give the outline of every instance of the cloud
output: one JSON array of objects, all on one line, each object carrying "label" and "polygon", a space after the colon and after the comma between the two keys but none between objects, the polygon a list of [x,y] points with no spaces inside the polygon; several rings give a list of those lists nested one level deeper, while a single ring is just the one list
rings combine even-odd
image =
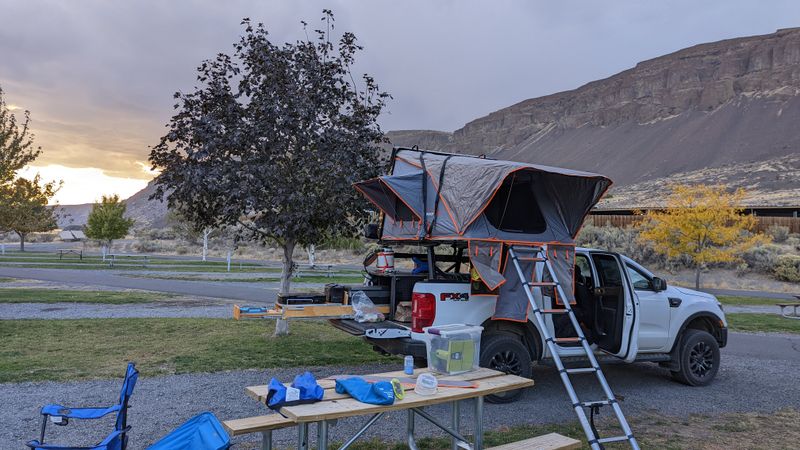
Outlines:
[{"label": "cloud", "polygon": [[42,166],[29,166],[19,172],[20,177],[33,178],[37,173],[41,175],[43,182],[63,180],[63,185],[54,198],[52,202],[66,205],[88,203],[99,201],[102,195],[118,194],[123,199],[127,198],[142,189],[147,185],[148,180],[144,179],[117,177],[109,175],[101,169],[93,167],[75,168],[53,164]]},{"label": "cloud", "polygon": [[746,35],[760,34],[795,25],[800,3],[786,0],[771,2],[768,8],[759,2],[717,0],[658,2],[619,1],[615,2],[497,0],[492,2],[474,1],[382,0],[355,2],[342,0],[310,1],[162,1],[112,2],[97,0],[70,2],[39,0],[0,0],[0,86],[4,87],[7,103],[31,111],[37,142],[45,152],[36,164],[97,168],[113,178],[147,178],[138,163],[145,161],[151,145],[157,144],[173,111],[173,92],[193,89],[197,64],[221,51],[229,52],[243,30],[239,23],[244,16],[266,23],[276,43],[303,38],[300,19],[316,24],[323,6],[335,10],[337,31],[354,31],[365,48],[357,62],[356,73],[369,72],[394,97],[381,121],[384,130],[417,128],[454,130],[468,121],[525,99],[569,89],[630,67],[641,61],[699,43]]}]

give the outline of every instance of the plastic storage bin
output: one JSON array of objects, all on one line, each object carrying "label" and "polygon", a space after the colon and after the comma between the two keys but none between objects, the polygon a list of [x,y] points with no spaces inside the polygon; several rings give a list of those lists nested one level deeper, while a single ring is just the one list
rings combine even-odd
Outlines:
[{"label": "plastic storage bin", "polygon": [[428,368],[433,371],[442,374],[454,375],[471,371],[479,368],[480,350],[480,340],[483,327],[463,324],[450,324],[452,325],[435,326],[423,328],[428,356]]}]

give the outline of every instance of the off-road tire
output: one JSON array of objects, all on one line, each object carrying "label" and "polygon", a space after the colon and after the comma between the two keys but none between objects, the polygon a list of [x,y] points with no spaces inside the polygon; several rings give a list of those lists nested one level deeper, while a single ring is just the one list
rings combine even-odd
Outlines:
[{"label": "off-road tire", "polygon": [[[531,379],[532,373],[532,363],[530,351],[520,336],[510,333],[497,332],[483,336],[481,341],[480,366],[493,369]],[[524,393],[521,389],[486,396],[486,400],[491,403],[509,403],[518,399]]]},{"label": "off-road tire", "polygon": [[718,371],[720,364],[720,352],[718,343],[712,335],[705,331],[692,329],[688,329],[682,335],[678,354],[680,369],[676,371],[671,371],[672,377],[681,383],[691,386],[703,386],[712,382]]}]

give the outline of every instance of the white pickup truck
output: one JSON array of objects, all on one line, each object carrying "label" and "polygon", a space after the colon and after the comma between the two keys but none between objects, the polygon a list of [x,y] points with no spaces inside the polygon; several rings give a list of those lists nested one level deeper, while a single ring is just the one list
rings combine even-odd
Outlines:
[{"label": "white pickup truck", "polygon": [[[575,311],[586,335],[598,355],[627,362],[644,361],[657,363],[668,369],[676,380],[692,386],[706,385],[714,379],[720,364],[720,349],[727,343],[727,323],[721,305],[713,295],[679,287],[667,286],[666,282],[626,256],[601,250],[578,248],[576,252]],[[332,320],[333,325],[352,334],[361,335],[369,328],[394,330],[384,338],[365,337],[378,351],[390,354],[412,355],[421,366],[426,356],[422,327],[459,323],[482,325],[484,329],[481,343],[480,366],[528,377],[532,376],[532,364],[551,358],[531,315],[526,323],[492,319],[496,301],[491,297],[471,295],[468,275],[460,273],[457,262],[446,272],[437,266],[435,278],[417,279],[413,281],[412,306],[412,322],[404,323],[390,320],[373,324],[359,324],[352,320]],[[560,337],[575,335],[571,325],[547,314],[545,320],[551,334]],[[558,352],[565,361],[582,354],[581,348],[561,345]],[[553,308],[550,297],[535,289],[534,296],[541,309]],[[496,396],[490,399],[495,402],[514,401],[521,392],[513,392],[504,396]],[[557,318],[569,319],[564,314]]]}]

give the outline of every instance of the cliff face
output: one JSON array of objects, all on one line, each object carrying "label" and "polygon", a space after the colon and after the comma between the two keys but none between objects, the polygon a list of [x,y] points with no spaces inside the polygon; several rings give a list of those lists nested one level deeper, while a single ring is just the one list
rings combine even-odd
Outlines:
[{"label": "cliff face", "polygon": [[[168,209],[166,203],[155,200],[148,200],[148,197],[155,192],[155,183],[151,181],[146,187],[125,200],[126,206],[126,210],[125,217],[132,218],[135,220],[134,228],[160,228],[166,226]],[[92,208],[92,204],[81,204],[79,205],[66,205],[58,207],[57,210],[59,215],[58,224],[61,228],[68,225],[85,225]]]},{"label": "cliff face", "polygon": [[794,154],[800,149],[800,133],[795,132],[800,113],[800,27],[766,35],[741,38],[699,45],[637,64],[634,68],[573,90],[524,101],[475,120],[451,134],[438,133],[433,140],[431,132],[390,132],[389,137],[395,145],[411,145],[448,151],[489,155],[493,157],[555,165],[604,173],[622,185],[680,172]]}]

